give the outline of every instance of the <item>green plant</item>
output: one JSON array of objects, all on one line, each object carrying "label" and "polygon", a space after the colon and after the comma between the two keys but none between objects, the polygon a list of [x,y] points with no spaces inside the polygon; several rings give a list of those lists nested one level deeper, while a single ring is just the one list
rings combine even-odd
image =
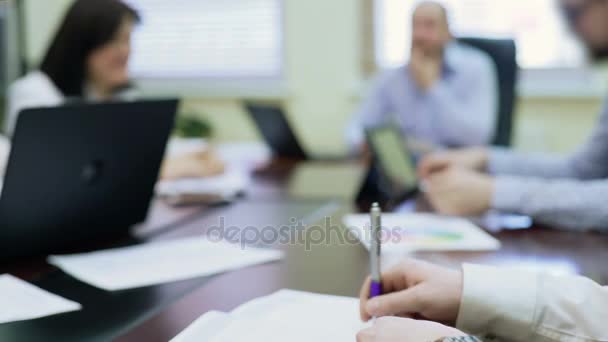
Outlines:
[{"label": "green plant", "polygon": [[203,119],[198,118],[191,115],[180,115],[177,119],[175,124],[174,133],[177,136],[185,138],[207,138],[211,137],[213,131],[211,126],[209,122]]}]

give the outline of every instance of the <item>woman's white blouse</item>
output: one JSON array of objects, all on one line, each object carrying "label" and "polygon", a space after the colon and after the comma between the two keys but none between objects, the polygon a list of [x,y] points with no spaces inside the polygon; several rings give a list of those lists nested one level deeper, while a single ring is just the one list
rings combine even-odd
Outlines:
[{"label": "woman's white blouse", "polygon": [[5,119],[5,132],[8,136],[12,136],[19,113],[24,109],[38,107],[52,107],[60,105],[65,101],[65,97],[46,74],[40,71],[33,71],[22,78],[14,82],[9,88],[8,92],[6,118]]}]

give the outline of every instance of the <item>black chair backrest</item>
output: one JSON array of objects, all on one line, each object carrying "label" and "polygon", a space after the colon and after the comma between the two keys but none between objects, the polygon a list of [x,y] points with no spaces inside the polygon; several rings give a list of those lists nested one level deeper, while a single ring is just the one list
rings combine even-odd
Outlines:
[{"label": "black chair backrest", "polygon": [[483,51],[488,54],[495,63],[499,88],[499,96],[497,124],[496,133],[493,141],[493,145],[500,146],[511,146],[515,107],[517,96],[516,91],[516,87],[519,71],[516,58],[517,52],[514,40],[510,39],[491,39],[467,37],[458,38],[460,42]]}]

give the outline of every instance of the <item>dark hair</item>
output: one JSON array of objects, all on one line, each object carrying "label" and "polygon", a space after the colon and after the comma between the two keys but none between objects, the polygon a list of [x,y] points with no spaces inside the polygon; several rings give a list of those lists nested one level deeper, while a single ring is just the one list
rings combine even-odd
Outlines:
[{"label": "dark hair", "polygon": [[82,97],[84,84],[86,76],[86,60],[93,51],[111,41],[117,33],[125,17],[130,17],[136,22],[140,22],[140,17],[135,10],[119,0],[76,0],[66,14],[62,24],[56,34],[39,69],[46,74],[66,97]]}]

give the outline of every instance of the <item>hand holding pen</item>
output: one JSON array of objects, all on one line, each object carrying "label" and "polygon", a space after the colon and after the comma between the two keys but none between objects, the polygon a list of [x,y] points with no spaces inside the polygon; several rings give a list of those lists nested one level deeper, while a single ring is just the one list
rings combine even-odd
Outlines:
[{"label": "hand holding pen", "polygon": [[414,317],[427,319],[451,325],[455,324],[459,309],[462,296],[463,283],[461,271],[451,269],[412,259],[406,259],[399,264],[383,272],[381,277],[382,289],[382,295],[370,298],[372,280],[369,276],[360,290],[360,311],[362,320],[367,321],[375,317],[393,316],[410,318]]}]

